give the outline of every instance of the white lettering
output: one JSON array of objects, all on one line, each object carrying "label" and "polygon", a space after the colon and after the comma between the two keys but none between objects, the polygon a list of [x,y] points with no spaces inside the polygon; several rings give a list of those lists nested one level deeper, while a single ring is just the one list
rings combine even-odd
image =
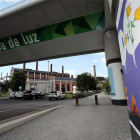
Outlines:
[{"label": "white lettering", "polygon": [[[33,43],[33,39],[32,38],[30,34],[28,39],[28,36],[26,36],[27,39],[30,44]],[[30,41],[29,39],[30,37]]]},{"label": "white lettering", "polygon": [[20,46],[19,41],[16,39],[14,39],[14,42],[16,46]]},{"label": "white lettering", "polygon": [[6,50],[6,48],[4,44],[4,43],[1,42],[0,44],[1,46],[0,50],[3,49],[1,50]]},{"label": "white lettering", "polygon": [[25,41],[23,34],[21,32],[21,35],[25,44],[29,44]]},{"label": "white lettering", "polygon": [[14,48],[14,45],[10,37],[9,36],[10,40],[8,42],[10,47],[13,48]]},{"label": "white lettering", "polygon": [[40,40],[37,40],[37,34],[36,33],[31,35],[34,36],[34,41],[36,42],[40,42]]}]

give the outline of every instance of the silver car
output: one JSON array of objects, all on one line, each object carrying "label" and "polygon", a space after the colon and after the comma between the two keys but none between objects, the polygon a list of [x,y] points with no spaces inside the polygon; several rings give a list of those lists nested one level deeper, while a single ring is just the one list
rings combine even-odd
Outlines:
[{"label": "silver car", "polygon": [[15,93],[17,92],[11,92],[9,95],[9,97],[10,99],[15,98]]},{"label": "silver car", "polygon": [[23,98],[24,92],[20,91],[19,91],[15,93],[15,98]]},{"label": "silver car", "polygon": [[48,98],[49,100],[54,99],[60,100],[61,99],[65,99],[66,97],[65,93],[64,95],[63,92],[59,91],[51,91],[48,96]]}]

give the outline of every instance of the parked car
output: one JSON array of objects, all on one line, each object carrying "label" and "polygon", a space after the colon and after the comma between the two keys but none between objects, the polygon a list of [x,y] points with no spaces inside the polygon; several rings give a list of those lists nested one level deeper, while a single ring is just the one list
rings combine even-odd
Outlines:
[{"label": "parked car", "polygon": [[17,92],[11,92],[9,95],[9,97],[10,99],[15,98],[15,93]]},{"label": "parked car", "polygon": [[29,90],[25,91],[25,92],[23,96],[23,98],[27,99],[28,98],[35,99],[40,98],[44,99],[45,97],[45,95],[40,92],[36,90]]},{"label": "parked car", "polygon": [[66,97],[65,93],[64,95],[63,92],[59,91],[51,91],[48,96],[48,98],[49,100],[54,99],[54,98],[58,100],[63,99],[67,98]]},{"label": "parked car", "polygon": [[19,91],[15,93],[15,98],[23,98],[24,92],[23,91]]}]

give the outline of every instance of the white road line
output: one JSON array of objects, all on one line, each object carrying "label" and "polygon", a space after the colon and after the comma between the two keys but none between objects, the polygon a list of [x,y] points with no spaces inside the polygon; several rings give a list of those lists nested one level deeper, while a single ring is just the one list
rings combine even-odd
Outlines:
[{"label": "white road line", "polygon": [[131,126],[135,129],[135,130],[140,137],[140,132],[135,126],[131,120],[130,121]]},{"label": "white road line", "polygon": [[19,109],[21,108],[14,108],[12,109],[1,111],[0,112],[4,112],[14,110]]}]

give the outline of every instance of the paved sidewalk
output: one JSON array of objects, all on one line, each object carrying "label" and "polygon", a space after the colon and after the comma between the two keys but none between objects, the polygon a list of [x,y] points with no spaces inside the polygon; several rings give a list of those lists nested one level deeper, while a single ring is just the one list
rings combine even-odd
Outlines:
[{"label": "paved sidewalk", "polygon": [[80,99],[79,102],[80,106],[75,106],[75,100],[68,101],[65,105],[57,110],[54,111],[41,117],[20,126],[4,133],[0,135],[0,140],[131,140],[130,132],[130,128],[128,114],[127,107],[123,106],[115,106],[111,104],[110,98],[108,95],[104,95],[104,93],[100,93],[102,94],[98,94],[99,100],[99,104],[100,105],[96,106],[94,100],[94,95],[86,98]]}]

